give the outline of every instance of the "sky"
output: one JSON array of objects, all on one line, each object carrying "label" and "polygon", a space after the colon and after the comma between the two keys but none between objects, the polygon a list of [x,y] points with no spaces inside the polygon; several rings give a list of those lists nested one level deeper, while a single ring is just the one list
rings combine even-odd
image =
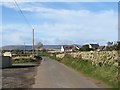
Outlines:
[{"label": "sky", "polygon": [[28,44],[32,44],[32,30],[34,27],[35,33],[35,44],[40,41],[41,42],[45,45],[52,45],[71,44],[79,44],[94,43],[98,43],[102,45],[106,44],[109,41],[117,41],[118,39],[118,3],[116,2],[18,2],[18,4],[22,11],[28,22],[28,23],[23,19],[25,18],[21,15],[20,11],[14,2],[3,2],[1,6],[2,6],[2,25],[0,25],[0,29],[2,27],[2,38],[2,46],[7,45],[19,45]]}]

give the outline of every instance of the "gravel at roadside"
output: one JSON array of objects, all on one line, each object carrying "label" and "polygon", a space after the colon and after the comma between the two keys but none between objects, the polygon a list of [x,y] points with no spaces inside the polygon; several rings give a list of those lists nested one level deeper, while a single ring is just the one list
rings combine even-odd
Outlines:
[{"label": "gravel at roadside", "polygon": [[37,70],[36,72],[36,67],[38,66],[31,65],[27,65],[23,64],[25,65],[17,65],[19,66],[16,65],[11,68],[3,69],[2,72],[2,88],[30,88],[32,84],[34,84],[35,79],[34,78],[36,74]]}]

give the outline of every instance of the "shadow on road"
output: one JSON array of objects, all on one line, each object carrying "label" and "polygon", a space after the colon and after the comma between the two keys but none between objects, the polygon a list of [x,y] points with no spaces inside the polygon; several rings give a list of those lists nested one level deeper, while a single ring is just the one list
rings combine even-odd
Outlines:
[{"label": "shadow on road", "polygon": [[11,67],[8,68],[25,68],[36,67],[38,65],[14,65]]}]

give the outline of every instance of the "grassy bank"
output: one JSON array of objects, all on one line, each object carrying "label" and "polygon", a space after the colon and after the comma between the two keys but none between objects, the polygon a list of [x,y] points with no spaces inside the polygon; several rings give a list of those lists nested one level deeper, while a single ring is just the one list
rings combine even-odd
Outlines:
[{"label": "grassy bank", "polygon": [[109,88],[118,88],[120,84],[118,86],[118,77],[119,79],[118,74],[118,69],[117,67],[109,66],[105,65],[107,66],[100,66],[102,65],[98,66],[93,66],[91,62],[88,60],[83,60],[79,58],[74,58],[68,55],[65,56],[65,57],[61,59],[53,57],[51,58],[53,58],[59,61],[59,62],[63,63],[68,66],[71,67],[76,70],[83,73],[84,74],[98,80],[108,87]]}]

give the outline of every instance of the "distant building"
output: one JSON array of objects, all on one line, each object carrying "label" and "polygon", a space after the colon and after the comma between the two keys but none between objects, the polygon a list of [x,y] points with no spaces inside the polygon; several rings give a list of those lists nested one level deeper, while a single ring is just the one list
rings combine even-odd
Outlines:
[{"label": "distant building", "polygon": [[115,44],[113,42],[109,42],[108,41],[107,46],[113,46]]},{"label": "distant building", "polygon": [[51,53],[56,53],[59,52],[57,53],[61,52],[60,49],[52,49],[50,50],[49,48],[48,52]]},{"label": "distant building", "polygon": [[77,50],[79,50],[79,47],[75,45],[65,45],[61,46],[61,52],[71,52]]},{"label": "distant building", "polygon": [[98,49],[99,45],[100,44],[88,44],[90,49],[94,49],[92,50]]}]

